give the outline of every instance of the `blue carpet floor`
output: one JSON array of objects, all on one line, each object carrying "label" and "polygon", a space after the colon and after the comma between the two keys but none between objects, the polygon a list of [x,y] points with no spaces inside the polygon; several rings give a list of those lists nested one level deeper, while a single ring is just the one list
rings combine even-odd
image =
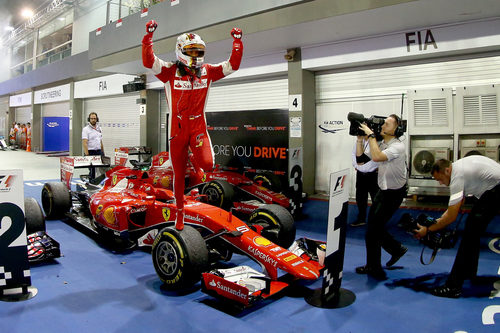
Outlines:
[{"label": "blue carpet floor", "polygon": [[[93,240],[61,221],[47,221],[47,232],[60,243],[63,256],[51,262],[34,266],[31,270],[32,283],[38,290],[38,295],[30,300],[19,302],[0,302],[0,332],[138,332],[366,332],[500,332],[500,326],[500,307],[500,291],[493,292],[495,283],[500,290],[500,248],[498,238],[499,217],[490,223],[487,237],[482,238],[482,248],[479,266],[479,279],[465,285],[463,298],[451,299],[434,297],[425,291],[428,287],[442,282],[453,263],[456,249],[442,250],[432,265],[422,266],[419,261],[421,247],[418,242],[395,226],[400,215],[408,211],[418,214],[416,210],[400,209],[392,222],[394,234],[409,247],[409,251],[397,264],[395,269],[387,271],[389,279],[382,283],[354,273],[355,267],[365,264],[364,227],[348,227],[342,287],[351,291],[357,296],[353,305],[339,309],[327,309],[317,308],[306,303],[303,297],[307,292],[321,287],[321,280],[289,290],[283,297],[266,301],[253,308],[241,312],[235,311],[201,292],[199,286],[184,294],[171,293],[163,290],[153,268],[150,254],[140,251],[124,254],[115,254],[102,247]],[[304,206],[304,218],[297,221],[297,235],[326,240],[326,230],[328,202],[310,199]],[[32,196],[40,201],[41,183],[31,182],[25,185],[25,196]],[[232,262],[236,264],[254,264],[244,256],[234,255]],[[349,220],[354,220],[357,206],[349,204]],[[489,248],[489,243],[494,243],[493,250]],[[383,263],[389,258],[384,253]]]}]

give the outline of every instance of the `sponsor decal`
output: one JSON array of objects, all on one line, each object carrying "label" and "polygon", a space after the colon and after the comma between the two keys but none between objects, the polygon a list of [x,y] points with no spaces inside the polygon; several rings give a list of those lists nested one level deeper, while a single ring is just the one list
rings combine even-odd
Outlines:
[{"label": "sponsor decal", "polygon": [[283,259],[286,262],[288,262],[297,258],[299,258],[296,255],[292,254],[288,256]]},{"label": "sponsor decal", "polygon": [[235,296],[242,299],[242,300],[246,300],[248,295],[241,290],[236,290],[230,287],[231,286],[223,285],[220,281],[214,282],[216,281],[212,279],[209,283],[210,286],[217,289]]},{"label": "sponsor decal", "polygon": [[197,215],[196,216],[186,215],[185,214],[185,218],[199,223],[203,223],[203,218]]},{"label": "sponsor decal", "polygon": [[326,120],[321,124],[317,126],[322,130],[322,133],[329,133],[334,134],[338,132],[338,131],[345,130],[346,128],[344,124],[344,121],[340,120]]},{"label": "sponsor decal", "polygon": [[296,262],[295,261],[292,265],[290,265],[294,267],[299,265],[300,264],[304,263],[304,260],[300,260]]},{"label": "sponsor decal", "polygon": [[112,181],[112,185],[116,185],[117,181],[117,177],[118,178],[116,174],[114,175],[113,176]]},{"label": "sponsor decal", "polygon": [[269,250],[272,252],[277,252],[281,250],[282,248],[279,246],[277,246]]},{"label": "sponsor decal", "polygon": [[144,235],[138,239],[138,245],[141,246],[152,246],[156,237],[158,233],[158,230],[154,229],[152,229]]},{"label": "sponsor decal", "polygon": [[103,216],[106,222],[110,225],[115,226],[117,225],[117,221],[115,213],[115,208],[114,206],[110,206],[104,210]]},{"label": "sponsor decal", "polygon": [[162,209],[162,215],[165,221],[169,221],[171,214],[170,209],[166,207]]},{"label": "sponsor decal", "polygon": [[4,175],[0,176],[0,192],[10,192],[12,188],[15,178],[16,178],[15,175]]},{"label": "sponsor decal", "polygon": [[248,247],[248,251],[255,257],[262,260],[263,262],[268,263],[274,266],[275,268],[277,265],[277,261],[275,260],[267,254],[266,254],[262,252],[258,249],[254,248],[253,247],[249,245]]},{"label": "sponsor decal", "polygon": [[259,196],[260,197],[272,202],[273,201],[272,198],[273,197],[271,197],[266,194],[259,191],[255,191],[255,194]]},{"label": "sponsor decal", "polygon": [[134,213],[143,212],[147,210],[147,207],[146,206],[143,206],[139,207],[135,207],[131,208],[131,211],[129,212]]},{"label": "sponsor decal", "polygon": [[98,205],[97,209],[96,207],[95,215],[97,216],[102,213],[103,207],[102,203],[101,205]]},{"label": "sponsor decal", "polygon": [[59,125],[59,123],[57,122],[48,122],[47,125],[50,129],[51,128],[58,127]]},{"label": "sponsor decal", "polygon": [[201,89],[206,88],[208,87],[207,80],[208,79],[203,79],[199,80],[195,80],[192,85],[190,81],[176,80],[174,80],[174,89],[179,90],[184,90]]},{"label": "sponsor decal", "polygon": [[256,236],[258,237],[254,237],[253,241],[255,245],[263,247],[266,247],[272,244],[269,240],[261,236]]},{"label": "sponsor decal", "polygon": [[330,196],[333,197],[343,193],[344,189],[344,184],[346,177],[346,175],[342,175],[342,176],[337,177],[337,179]]},{"label": "sponsor decal", "polygon": [[235,229],[238,231],[244,233],[250,230],[247,226],[240,226]]}]

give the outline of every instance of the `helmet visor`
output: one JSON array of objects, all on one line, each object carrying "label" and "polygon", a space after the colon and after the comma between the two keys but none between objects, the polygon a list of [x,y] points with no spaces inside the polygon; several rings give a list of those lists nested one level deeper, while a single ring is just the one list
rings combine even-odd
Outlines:
[{"label": "helmet visor", "polygon": [[205,47],[201,44],[193,44],[185,46],[182,50],[182,53],[191,57],[203,57],[205,52]]}]

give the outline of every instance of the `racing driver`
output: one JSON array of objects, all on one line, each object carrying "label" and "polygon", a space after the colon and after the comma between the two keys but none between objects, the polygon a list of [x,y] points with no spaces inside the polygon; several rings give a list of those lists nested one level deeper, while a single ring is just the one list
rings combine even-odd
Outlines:
[{"label": "racing driver", "polygon": [[198,175],[202,175],[204,171],[212,171],[214,164],[214,157],[211,143],[208,135],[204,111],[209,89],[211,83],[225,77],[238,69],[242,60],[243,46],[241,41],[242,33],[240,28],[232,28],[233,45],[232,52],[228,60],[216,65],[204,64],[205,42],[195,33],[184,33],[177,38],[175,54],[176,52],[177,62],[165,62],[154,55],[152,42],[153,34],[157,27],[157,23],[153,20],[146,24],[146,33],[142,42],[142,55],[143,65],[151,70],[165,86],[166,96],[170,111],[169,124],[169,151],[174,173],[174,192],[177,210],[176,222],[175,226],[177,230],[182,230],[184,226],[184,201],[185,175],[188,159],[189,147],[193,154],[191,161]]}]

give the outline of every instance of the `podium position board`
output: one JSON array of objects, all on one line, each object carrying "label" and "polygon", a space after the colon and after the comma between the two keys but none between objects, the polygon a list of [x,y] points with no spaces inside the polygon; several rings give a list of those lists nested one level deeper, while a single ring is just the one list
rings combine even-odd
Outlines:
[{"label": "podium position board", "polygon": [[28,259],[26,230],[24,212],[24,201],[23,178],[22,170],[0,170],[0,299],[5,300],[19,300],[23,298],[28,299],[31,292],[27,289],[31,286],[30,268]]}]

